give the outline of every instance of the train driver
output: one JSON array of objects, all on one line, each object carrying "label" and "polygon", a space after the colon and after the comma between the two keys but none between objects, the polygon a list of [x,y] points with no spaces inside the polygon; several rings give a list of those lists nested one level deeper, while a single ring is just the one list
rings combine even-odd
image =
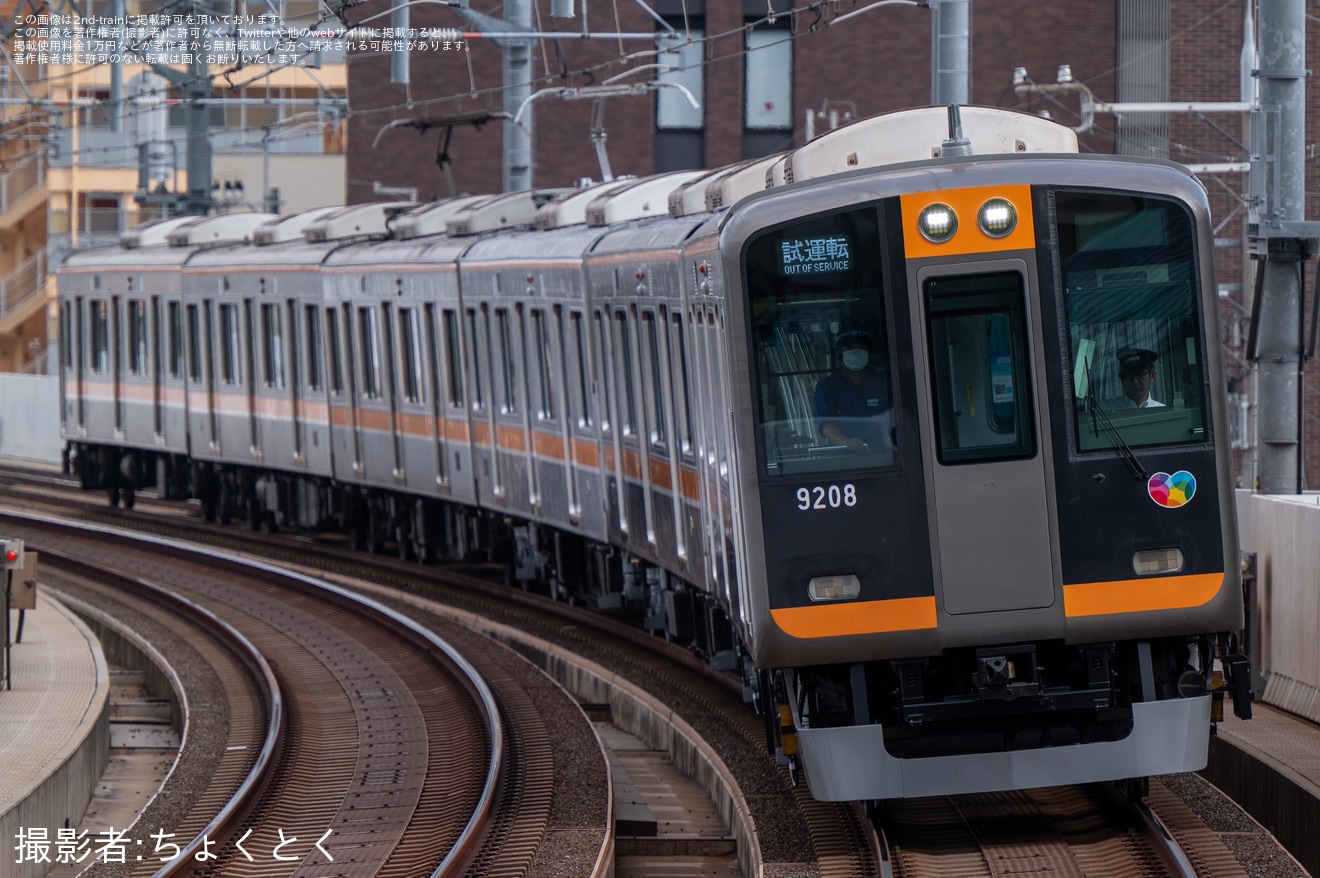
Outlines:
[{"label": "train driver", "polygon": [[1115,354],[1118,361],[1118,375],[1124,396],[1106,400],[1103,404],[1109,410],[1164,407],[1164,403],[1160,402],[1151,395],[1151,388],[1157,376],[1153,365],[1159,357],[1154,351],[1137,348],[1122,348]]},{"label": "train driver", "polygon": [[820,435],[831,445],[845,447],[852,453],[891,453],[888,381],[881,362],[875,362],[873,335],[863,324],[852,322],[842,325],[834,341],[843,368],[821,379],[814,389],[814,415]]}]

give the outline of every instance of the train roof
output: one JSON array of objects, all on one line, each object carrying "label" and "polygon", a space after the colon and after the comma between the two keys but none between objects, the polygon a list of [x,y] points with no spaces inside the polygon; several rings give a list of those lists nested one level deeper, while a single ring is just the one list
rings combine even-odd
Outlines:
[{"label": "train roof", "polygon": [[550,230],[567,226],[585,224],[588,205],[603,195],[628,185],[637,178],[623,177],[608,182],[591,184],[565,193],[551,200],[539,209],[536,216],[536,228],[543,230]]},{"label": "train roof", "polygon": [[704,174],[704,171],[689,171],[674,172],[636,180],[603,193],[588,203],[586,210],[586,224],[594,226],[606,226],[628,221],[668,215],[668,201],[670,193],[680,185]]},{"label": "train roof", "polygon": [[491,196],[471,195],[452,198],[425,205],[394,217],[389,224],[390,231],[395,238],[405,240],[446,233],[447,223],[460,212],[477,203]]},{"label": "train roof", "polygon": [[523,231],[487,237],[475,242],[462,257],[462,263],[479,262],[486,260],[516,260],[523,261],[583,259],[607,232],[602,228],[580,225],[576,225],[548,231]]}]

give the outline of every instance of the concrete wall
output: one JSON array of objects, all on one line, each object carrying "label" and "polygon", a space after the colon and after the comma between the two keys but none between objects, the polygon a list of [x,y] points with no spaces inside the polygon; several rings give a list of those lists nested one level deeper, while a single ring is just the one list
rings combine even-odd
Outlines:
[{"label": "concrete wall", "polygon": [[61,460],[62,441],[60,437],[59,414],[59,385],[57,376],[0,373],[0,457],[39,461],[58,464]]},{"label": "concrete wall", "polygon": [[1259,670],[1267,678],[1263,701],[1320,723],[1320,606],[1320,493],[1290,496],[1240,494],[1238,502],[1242,548],[1257,554],[1257,589],[1254,609],[1262,650]]}]

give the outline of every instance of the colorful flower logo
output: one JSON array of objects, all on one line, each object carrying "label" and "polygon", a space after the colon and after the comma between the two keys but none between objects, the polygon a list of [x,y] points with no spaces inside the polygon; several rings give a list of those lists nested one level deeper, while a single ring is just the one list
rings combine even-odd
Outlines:
[{"label": "colorful flower logo", "polygon": [[1150,477],[1147,487],[1149,495],[1156,504],[1167,508],[1177,508],[1191,501],[1196,491],[1196,481],[1194,476],[1186,471],[1179,471],[1171,475],[1162,472],[1156,473]]}]

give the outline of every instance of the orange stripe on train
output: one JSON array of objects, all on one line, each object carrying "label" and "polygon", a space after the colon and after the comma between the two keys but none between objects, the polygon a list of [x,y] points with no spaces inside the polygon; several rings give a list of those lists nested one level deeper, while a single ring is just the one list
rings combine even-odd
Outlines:
[{"label": "orange stripe on train", "polygon": [[937,613],[935,597],[922,597],[859,602],[842,602],[771,610],[772,619],[786,633],[799,639],[895,632],[937,628]]},{"label": "orange stripe on train", "polygon": [[1217,573],[1063,585],[1064,608],[1066,617],[1077,617],[1194,608],[1206,604],[1218,594],[1224,582],[1224,573]]}]

